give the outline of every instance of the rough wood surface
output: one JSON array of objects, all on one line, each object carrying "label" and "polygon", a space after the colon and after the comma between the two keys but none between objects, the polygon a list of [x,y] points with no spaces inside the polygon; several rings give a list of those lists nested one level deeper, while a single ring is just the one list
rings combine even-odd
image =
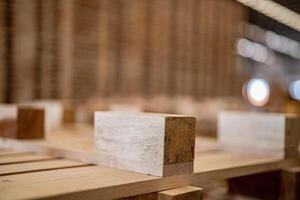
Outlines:
[{"label": "rough wood surface", "polygon": [[195,118],[189,116],[141,113],[140,114],[113,112],[95,112],[95,146],[98,157],[98,163],[112,167],[159,176],[167,176],[179,174],[190,173],[193,171],[193,167],[195,140]]},{"label": "rough wood surface", "polygon": [[174,188],[174,189],[163,191],[158,193],[158,200],[202,200],[203,198],[202,189],[197,187],[190,186],[186,186],[184,187]]}]

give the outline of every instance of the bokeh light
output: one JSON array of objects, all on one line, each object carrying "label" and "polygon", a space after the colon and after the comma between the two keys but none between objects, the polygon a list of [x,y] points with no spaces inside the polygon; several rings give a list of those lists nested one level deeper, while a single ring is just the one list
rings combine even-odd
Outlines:
[{"label": "bokeh light", "polygon": [[291,97],[296,100],[300,101],[300,80],[299,79],[292,82],[291,83],[289,87],[289,92]]},{"label": "bokeh light", "polygon": [[269,85],[267,81],[263,79],[254,78],[249,81],[246,86],[246,92],[247,98],[250,103],[255,106],[262,106],[266,104],[268,102],[270,94],[270,89]]}]

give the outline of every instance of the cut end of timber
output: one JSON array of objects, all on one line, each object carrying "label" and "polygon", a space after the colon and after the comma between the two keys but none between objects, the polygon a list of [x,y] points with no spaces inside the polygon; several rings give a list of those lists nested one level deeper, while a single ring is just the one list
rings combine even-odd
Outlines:
[{"label": "cut end of timber", "polygon": [[131,171],[160,176],[169,176],[193,172],[194,150],[195,144],[195,132],[196,118],[182,115],[176,115],[144,113],[131,113],[109,112],[95,112],[95,147],[97,154],[99,164]]}]

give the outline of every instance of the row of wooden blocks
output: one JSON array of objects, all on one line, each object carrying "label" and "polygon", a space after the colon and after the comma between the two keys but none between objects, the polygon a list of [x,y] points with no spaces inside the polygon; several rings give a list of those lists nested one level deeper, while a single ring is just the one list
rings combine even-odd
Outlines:
[{"label": "row of wooden blocks", "polygon": [[[102,165],[157,176],[168,176],[191,173],[193,172],[194,162],[196,118],[190,116],[166,114],[142,113],[102,112],[95,112],[94,133],[94,146],[96,154],[96,162]],[[219,113],[218,128],[218,140],[221,147],[229,150],[263,154],[281,154],[282,158],[291,159],[298,159],[299,132],[300,128],[299,118],[295,115],[290,115],[269,113],[237,112],[227,111]],[[46,119],[50,122],[62,118],[61,115],[53,115],[47,118],[46,109],[40,107],[28,106],[20,106],[19,108],[13,107],[13,112],[8,112],[0,123],[0,135],[3,137],[10,137],[20,139],[39,139],[44,138],[45,123]]]},{"label": "row of wooden blocks", "polygon": [[21,105],[11,104],[0,104],[0,136],[4,137],[22,139],[40,139],[44,138],[46,132],[54,131],[59,129],[65,124],[73,123],[75,119],[75,112],[73,108],[68,105],[64,105],[59,102],[31,102],[33,103],[19,104]]}]

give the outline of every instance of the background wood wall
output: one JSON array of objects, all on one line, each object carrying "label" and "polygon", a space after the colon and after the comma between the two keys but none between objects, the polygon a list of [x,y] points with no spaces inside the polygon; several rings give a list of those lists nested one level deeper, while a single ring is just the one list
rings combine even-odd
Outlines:
[{"label": "background wood wall", "polygon": [[37,0],[2,0],[0,4],[0,84],[0,101],[9,102],[27,101],[33,99],[46,98],[83,99],[96,96],[137,96],[150,97],[158,95],[176,96],[181,95],[189,95],[199,99],[206,97],[233,96],[240,96],[243,79],[234,55],[234,43],[239,34],[239,23],[245,20],[247,11],[244,7],[232,0],[87,0],[53,0],[49,1]]}]

